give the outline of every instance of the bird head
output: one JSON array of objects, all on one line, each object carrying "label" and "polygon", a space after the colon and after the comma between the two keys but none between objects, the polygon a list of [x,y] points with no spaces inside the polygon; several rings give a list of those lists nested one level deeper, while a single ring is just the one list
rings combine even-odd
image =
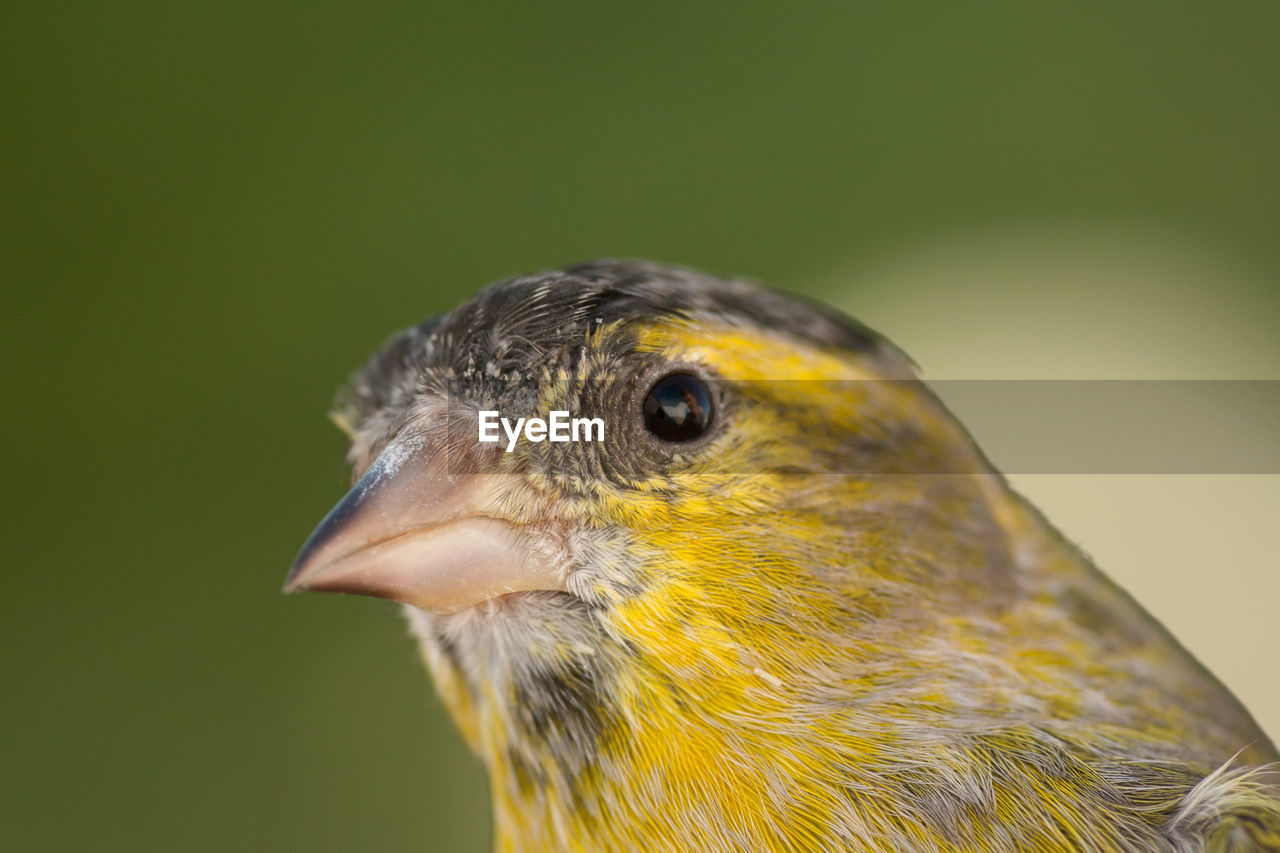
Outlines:
[{"label": "bird head", "polygon": [[[919,381],[906,357],[884,339],[833,310],[747,283],[642,263],[599,261],[494,284],[463,305],[394,337],[355,377],[334,418],[350,433],[355,484],[305,544],[285,587],[368,594],[403,601],[443,695],[468,738],[492,766],[522,764],[524,776],[544,776],[548,762],[570,775],[582,771],[613,729],[698,708],[697,717],[781,713],[799,693],[832,689],[823,679],[855,654],[882,675],[916,643],[906,639],[947,608],[995,607],[1008,561],[1000,514],[1001,485],[963,430]],[[594,440],[554,441],[494,428],[499,441],[479,441],[482,412],[513,424],[557,411],[602,424]]]},{"label": "bird head", "polygon": [[[491,614],[518,600],[580,600],[593,606],[615,606],[655,585],[678,580],[712,588],[727,580],[716,565],[753,565],[781,556],[777,522],[802,521],[803,507],[823,507],[823,493],[848,509],[846,492],[856,474],[863,509],[886,503],[907,478],[989,470],[967,436],[917,380],[907,359],[887,341],[833,310],[748,284],[648,264],[599,261],[493,285],[459,308],[395,336],[356,376],[333,417],[350,434],[354,487],[307,541],[285,588],[353,592],[392,598],[442,617],[475,608]],[[698,576],[680,578],[656,567],[698,562]],[[560,413],[559,433],[531,421]]]}]

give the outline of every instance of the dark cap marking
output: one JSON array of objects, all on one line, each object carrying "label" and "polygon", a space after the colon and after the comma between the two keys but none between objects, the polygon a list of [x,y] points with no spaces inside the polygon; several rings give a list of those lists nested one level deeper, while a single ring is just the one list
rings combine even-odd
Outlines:
[{"label": "dark cap marking", "polygon": [[355,377],[348,401],[354,404],[357,417],[381,406],[409,403],[398,399],[413,388],[406,376],[431,366],[451,369],[457,376],[488,369],[502,373],[518,371],[543,362],[547,354],[576,347],[593,326],[641,319],[700,318],[736,326],[775,330],[818,345],[858,353],[886,352],[893,349],[881,336],[835,309],[794,295],[780,293],[744,280],[719,278],[681,268],[640,261],[603,259],[495,282],[452,311],[432,318],[393,337]]}]

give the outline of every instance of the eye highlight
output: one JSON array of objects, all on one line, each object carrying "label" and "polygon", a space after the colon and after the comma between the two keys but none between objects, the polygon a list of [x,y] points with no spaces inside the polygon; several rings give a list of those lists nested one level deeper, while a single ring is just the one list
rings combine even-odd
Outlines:
[{"label": "eye highlight", "polygon": [[649,432],[662,440],[670,442],[686,442],[698,438],[709,429],[713,418],[713,406],[710,392],[705,383],[696,376],[685,373],[674,373],[659,379],[648,392],[642,406],[644,423]]}]

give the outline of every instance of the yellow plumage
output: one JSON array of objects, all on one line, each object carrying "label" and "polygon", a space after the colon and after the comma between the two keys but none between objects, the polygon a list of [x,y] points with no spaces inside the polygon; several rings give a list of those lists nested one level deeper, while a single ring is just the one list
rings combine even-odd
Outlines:
[{"label": "yellow plumage", "polygon": [[[653,381],[632,364],[665,365],[719,382],[715,429],[704,443],[674,444],[661,457],[640,434],[588,450],[533,443],[482,464],[501,474],[488,513],[524,530],[538,553],[559,554],[564,572],[554,590],[515,592],[449,614],[407,608],[440,693],[470,745],[490,770],[498,851],[1141,850],[1280,850],[1280,801],[1260,766],[1277,755],[1231,695],[1008,486],[893,347],[824,313],[760,291],[661,268],[608,262],[499,286],[443,327],[415,358],[395,362],[405,374],[438,366],[455,403],[489,395],[540,410],[601,408],[623,419],[630,387]],[[406,428],[429,434],[431,415],[406,407],[366,375],[345,418],[355,426],[357,468],[365,468]],[[483,324],[492,323],[490,385],[448,384],[466,373],[461,352]],[[518,339],[543,321],[548,339],[522,342],[521,357],[504,361],[501,341]],[[667,295],[677,287],[703,288],[696,298]],[[433,393],[433,384],[417,376],[414,393]]]}]

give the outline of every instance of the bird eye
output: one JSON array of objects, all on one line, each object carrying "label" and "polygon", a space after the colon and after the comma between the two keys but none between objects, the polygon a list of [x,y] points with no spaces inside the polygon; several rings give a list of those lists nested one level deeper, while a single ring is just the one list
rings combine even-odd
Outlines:
[{"label": "bird eye", "polygon": [[643,417],[646,428],[655,436],[668,442],[685,442],[701,437],[711,425],[713,412],[710,392],[704,382],[691,374],[676,373],[658,380],[649,391],[643,403]]}]

